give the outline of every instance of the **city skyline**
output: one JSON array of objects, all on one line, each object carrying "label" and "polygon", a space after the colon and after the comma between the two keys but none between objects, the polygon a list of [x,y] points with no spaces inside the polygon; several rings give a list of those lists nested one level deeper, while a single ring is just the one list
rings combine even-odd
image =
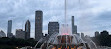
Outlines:
[{"label": "city skyline", "polygon": [[[51,1],[47,0],[49,1],[43,1],[45,0],[38,1],[32,0],[31,2],[28,0],[27,1],[25,0],[21,1],[23,0],[17,1],[18,0],[13,1],[9,1],[7,2],[3,1],[0,3],[2,6],[0,8],[3,10],[3,9],[5,10],[0,12],[0,30],[3,30],[6,34],[7,30],[7,22],[8,20],[12,20],[13,24],[12,29],[13,27],[12,31],[13,29],[12,33],[15,33],[15,30],[20,28],[20,29],[24,28],[22,29],[26,28],[24,26],[26,25],[24,25],[26,20],[28,19],[31,20],[31,26],[32,24],[31,30],[32,32],[31,37],[33,36],[35,32],[34,30],[35,28],[34,29],[35,25],[34,27],[35,22],[34,24],[35,20],[34,22],[35,17],[34,14],[35,16],[35,11],[40,9],[41,10],[42,10],[44,14],[44,18],[42,19],[44,19],[43,26],[44,30],[43,33],[47,33],[48,29],[48,22],[51,21],[56,21],[60,22],[61,25],[64,20],[65,19],[60,17],[64,17],[63,11],[64,12],[62,9],[65,9],[63,8],[64,4],[63,3],[65,2],[61,1],[61,2],[57,0],[58,1],[53,0]],[[80,33],[82,32],[91,36],[93,36],[95,31],[108,30],[108,31],[111,30],[110,27],[111,26],[110,23],[111,20],[110,19],[111,8],[109,0],[108,0],[104,2],[103,0],[101,1],[102,0],[95,1],[97,0],[91,1],[93,2],[86,0],[88,1],[83,2],[85,1],[80,1],[83,3],[80,7],[82,8],[80,10],[79,5],[78,1],[75,0],[75,3],[73,0],[71,3],[76,5],[70,5],[69,7],[75,6],[74,7],[77,5],[77,7],[76,8],[72,8],[70,11],[68,8],[68,18],[69,22],[72,22],[70,21],[71,16],[75,16],[75,21],[76,19],[75,23],[79,28],[78,27],[78,32]],[[32,7],[27,5],[32,5],[27,3],[34,3],[32,4],[33,8],[30,8]],[[41,5],[41,7],[39,2],[43,2],[42,4],[44,5]],[[86,4],[86,2],[90,2],[88,3],[89,5]],[[7,7],[6,9],[4,8],[2,7],[6,7],[6,5]],[[94,5],[95,3],[99,5]],[[39,5],[39,6],[37,5],[38,3]],[[60,4],[61,6],[61,7],[59,6]],[[14,3],[19,3],[17,4]],[[54,3],[59,3],[57,4]],[[8,5],[9,3],[9,6],[7,6]],[[68,23],[70,24],[72,23],[70,23]],[[47,4],[48,3],[50,4]],[[3,4],[5,5],[2,5]],[[13,6],[14,5],[16,6]],[[103,6],[105,7],[102,7]],[[24,8],[21,8],[22,7]],[[50,8],[47,8],[48,7]],[[85,28],[87,29],[84,29]]]}]

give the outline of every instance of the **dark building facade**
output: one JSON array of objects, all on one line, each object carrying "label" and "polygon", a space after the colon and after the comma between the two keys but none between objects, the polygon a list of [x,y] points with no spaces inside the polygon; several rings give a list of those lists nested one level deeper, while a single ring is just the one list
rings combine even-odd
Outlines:
[{"label": "dark building facade", "polygon": [[99,32],[97,30],[95,33],[95,37],[98,36],[99,36]]},{"label": "dark building facade", "polygon": [[85,36],[84,33],[81,33],[81,37],[84,41],[85,40]]},{"label": "dark building facade", "polygon": [[43,12],[39,10],[35,12],[35,40],[37,41],[43,37],[42,28],[43,30],[42,26],[43,28]]},{"label": "dark building facade", "polygon": [[77,27],[74,22],[74,16],[72,16],[72,34],[77,34]]},{"label": "dark building facade", "polygon": [[4,31],[1,30],[0,33],[0,38],[5,37],[6,37],[6,33],[5,35]]},{"label": "dark building facade", "polygon": [[48,27],[48,34],[51,35],[54,33],[59,33],[59,23],[57,22],[49,22]]},{"label": "dark building facade", "polygon": [[9,20],[8,23],[7,33],[7,37],[11,38],[13,35],[11,32],[12,32],[12,20]]},{"label": "dark building facade", "polygon": [[25,26],[25,33],[26,31],[25,35],[25,39],[29,39],[30,37],[30,29],[31,27],[30,22],[31,21],[27,20]]},{"label": "dark building facade", "polygon": [[25,39],[25,34],[26,32],[21,29],[17,29],[16,32],[16,38]]}]

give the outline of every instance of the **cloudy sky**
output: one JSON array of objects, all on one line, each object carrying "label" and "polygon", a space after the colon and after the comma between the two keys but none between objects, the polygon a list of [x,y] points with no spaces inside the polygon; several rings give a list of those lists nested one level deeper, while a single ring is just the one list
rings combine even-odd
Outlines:
[{"label": "cloudy sky", "polygon": [[[17,29],[21,29],[23,28],[24,30],[25,21],[29,19],[31,22],[31,37],[34,37],[34,32],[35,24],[34,26],[35,18],[35,11],[38,10],[42,10],[44,14],[43,17],[43,33],[47,33],[48,22],[51,21],[57,21],[61,24],[65,23],[64,22],[64,0],[0,0],[0,30],[3,30],[6,34],[7,30],[7,24],[8,20],[13,20],[13,31],[12,29],[13,34],[15,34],[15,30]],[[78,32],[80,33],[82,32],[86,34],[87,35],[94,36],[94,32],[96,31],[109,30],[107,31],[111,32],[111,4],[111,0],[67,0],[67,20],[69,23],[67,24],[72,25],[70,24],[71,20],[71,16],[75,16],[75,23],[78,27]]]}]

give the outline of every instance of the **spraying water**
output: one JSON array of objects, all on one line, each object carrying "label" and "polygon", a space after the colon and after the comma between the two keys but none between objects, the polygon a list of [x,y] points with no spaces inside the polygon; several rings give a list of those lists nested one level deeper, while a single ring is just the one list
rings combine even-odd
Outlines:
[{"label": "spraying water", "polygon": [[[79,35],[75,34],[70,34],[70,32],[68,28],[67,19],[67,0],[63,1],[65,2],[64,11],[65,11],[64,14],[64,19],[65,17],[64,22],[66,23],[62,25],[60,34],[56,33],[52,34],[50,37],[46,37],[49,38],[44,40],[46,41],[42,44],[41,49],[94,49],[90,46],[93,46],[89,43],[93,43],[95,49],[96,48],[97,48],[95,43],[89,38],[85,38],[86,40],[85,42]],[[38,43],[42,41],[44,39],[42,39],[34,46],[36,47]],[[79,4],[80,2],[80,0],[79,0]]]}]

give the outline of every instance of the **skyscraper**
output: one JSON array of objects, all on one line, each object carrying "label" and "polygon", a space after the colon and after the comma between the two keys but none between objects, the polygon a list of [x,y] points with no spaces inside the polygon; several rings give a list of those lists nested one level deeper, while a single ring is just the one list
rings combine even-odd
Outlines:
[{"label": "skyscraper", "polygon": [[31,21],[27,20],[25,26],[25,33],[26,31],[25,35],[25,39],[29,39],[30,37],[30,29],[31,27],[30,22]]},{"label": "skyscraper", "polygon": [[81,38],[84,37],[84,33],[81,33]]},{"label": "skyscraper", "polygon": [[77,34],[77,27],[74,23],[74,16],[72,16],[72,34]]},{"label": "skyscraper", "polygon": [[26,39],[25,38],[25,34],[26,32],[21,29],[17,29],[16,32],[16,38]]},{"label": "skyscraper", "polygon": [[84,33],[81,33],[81,37],[84,41],[85,39]]},{"label": "skyscraper", "polygon": [[43,27],[42,29],[43,25],[43,12],[39,10],[35,12],[35,40],[37,41],[43,37],[42,31]]},{"label": "skyscraper", "polygon": [[48,27],[48,34],[51,35],[54,33],[59,33],[59,23],[57,22],[49,22]]},{"label": "skyscraper", "polygon": [[99,32],[97,30],[95,33],[95,37],[99,35]]},{"label": "skyscraper", "polygon": [[11,38],[13,35],[11,32],[12,30],[12,20],[9,20],[8,23],[7,35],[7,37]]},{"label": "skyscraper", "polygon": [[1,30],[0,33],[0,38],[5,37],[6,37],[6,33],[5,35],[4,31]]}]

